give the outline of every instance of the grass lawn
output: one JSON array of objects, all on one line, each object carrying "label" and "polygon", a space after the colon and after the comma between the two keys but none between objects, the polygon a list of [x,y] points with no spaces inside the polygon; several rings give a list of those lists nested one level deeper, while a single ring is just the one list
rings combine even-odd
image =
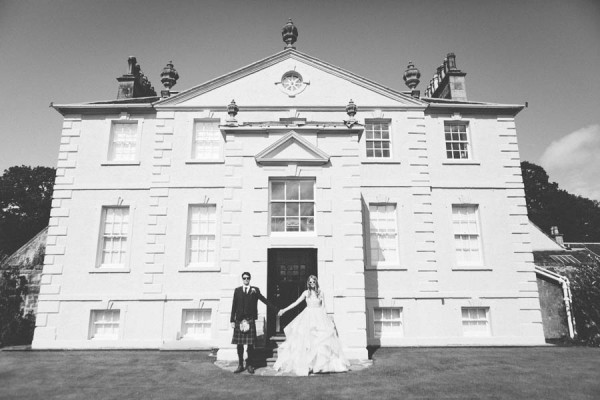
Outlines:
[{"label": "grass lawn", "polygon": [[207,352],[109,351],[0,351],[0,399],[243,399],[253,400],[270,399],[488,399],[600,399],[600,349],[576,347],[542,347],[538,348],[407,348],[379,349],[373,354],[374,365],[361,371],[305,377],[252,376],[246,373],[235,375],[214,365]]}]

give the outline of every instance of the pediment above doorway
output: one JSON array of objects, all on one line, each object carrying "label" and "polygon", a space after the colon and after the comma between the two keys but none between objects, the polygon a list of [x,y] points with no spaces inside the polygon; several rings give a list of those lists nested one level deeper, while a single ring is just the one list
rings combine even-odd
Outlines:
[{"label": "pediment above doorway", "polygon": [[263,165],[283,165],[287,164],[310,165],[323,165],[329,162],[330,156],[302,137],[296,131],[291,131],[257,154],[255,157],[257,163]]}]

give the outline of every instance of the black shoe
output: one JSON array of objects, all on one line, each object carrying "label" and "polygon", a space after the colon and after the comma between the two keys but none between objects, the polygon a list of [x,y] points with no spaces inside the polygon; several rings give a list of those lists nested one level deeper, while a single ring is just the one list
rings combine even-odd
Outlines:
[{"label": "black shoe", "polygon": [[253,374],[254,374],[255,370],[253,366],[251,365],[247,365],[247,369],[248,373]]},{"label": "black shoe", "polygon": [[244,369],[243,365],[241,364],[239,364],[237,368],[237,369],[233,372],[237,374],[242,372]]}]

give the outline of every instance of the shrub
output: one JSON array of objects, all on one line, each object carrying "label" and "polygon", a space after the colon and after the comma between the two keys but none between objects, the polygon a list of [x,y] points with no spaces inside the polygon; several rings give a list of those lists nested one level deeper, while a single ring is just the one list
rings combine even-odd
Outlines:
[{"label": "shrub", "polygon": [[577,340],[591,346],[600,346],[600,263],[596,262],[588,265],[583,265],[564,271],[570,280],[572,296],[572,308],[576,324]]},{"label": "shrub", "polygon": [[3,270],[0,277],[0,347],[12,345],[17,345],[30,344],[32,340],[35,323],[35,316],[31,313],[24,315],[21,307],[24,297],[27,293],[27,281],[24,276],[20,276],[17,268],[10,268],[12,269]]}]

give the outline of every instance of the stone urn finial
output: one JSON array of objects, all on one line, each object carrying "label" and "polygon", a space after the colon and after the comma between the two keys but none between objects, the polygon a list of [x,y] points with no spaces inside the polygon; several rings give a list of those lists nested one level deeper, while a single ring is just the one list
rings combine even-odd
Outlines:
[{"label": "stone urn finial", "polygon": [[411,60],[410,60],[403,76],[406,85],[412,90],[414,90],[419,83],[420,81],[419,79],[421,75],[419,70],[415,67]]},{"label": "stone urn finial", "polygon": [[282,38],[286,45],[284,49],[290,48],[295,49],[294,43],[297,41],[298,35],[298,30],[293,23],[291,18],[289,18],[287,24],[283,27],[282,32]]},{"label": "stone urn finial", "polygon": [[229,116],[228,120],[226,121],[229,123],[233,123],[235,124],[237,122],[235,118],[239,110],[238,106],[237,105],[233,99],[227,107],[227,112]]},{"label": "stone urn finial", "polygon": [[165,88],[170,89],[174,86],[179,78],[178,73],[174,67],[172,61],[169,61],[163,69],[161,73],[161,81]]},{"label": "stone urn finial", "polygon": [[356,115],[357,111],[357,107],[353,101],[352,98],[347,105],[346,108],[346,112],[350,118],[350,120],[354,120],[354,116]]},{"label": "stone urn finial", "polygon": [[174,67],[172,61],[169,61],[163,69],[161,73],[161,83],[164,85],[165,89],[161,91],[161,97],[170,97],[170,90],[176,83],[179,78],[178,73]]},{"label": "stone urn finial", "polygon": [[349,128],[352,128],[353,125],[357,123],[355,116],[358,110],[356,105],[355,104],[351,98],[345,109],[347,114],[348,114],[349,118],[348,120],[344,120],[344,124]]}]

